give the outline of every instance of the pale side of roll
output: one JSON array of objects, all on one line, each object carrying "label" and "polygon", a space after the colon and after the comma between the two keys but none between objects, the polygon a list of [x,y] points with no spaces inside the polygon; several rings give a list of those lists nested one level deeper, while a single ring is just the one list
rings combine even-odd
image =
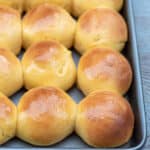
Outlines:
[{"label": "pale side of roll", "polygon": [[21,13],[23,12],[23,10],[24,0],[0,0],[0,5],[3,5],[11,7],[17,10]]},{"label": "pale side of roll", "polygon": [[12,51],[13,53],[17,55],[20,52],[22,43],[22,32],[21,17],[18,11],[12,8],[5,6],[0,5],[0,37],[0,48],[4,48]]},{"label": "pale side of roll", "polygon": [[0,47],[0,92],[8,96],[12,96],[16,92],[21,89],[21,88],[23,85],[23,73],[21,64],[19,60],[13,53],[8,50],[2,49]]},{"label": "pale side of roll", "polygon": [[78,17],[84,13],[84,12],[88,10],[96,7],[103,8],[108,8],[113,10],[120,11],[122,8],[123,4],[123,0],[89,0],[91,1],[87,0],[73,0],[73,15],[77,17]]},{"label": "pale side of roll", "polygon": [[4,144],[14,137],[16,133],[16,129],[17,117],[17,110],[15,104],[12,104],[14,103],[0,92],[0,145]]},{"label": "pale side of roll", "polygon": [[72,10],[72,0],[25,0],[24,5],[25,11],[28,11],[33,8],[37,6],[45,3],[54,4],[59,6],[65,9],[69,12],[73,11]]}]

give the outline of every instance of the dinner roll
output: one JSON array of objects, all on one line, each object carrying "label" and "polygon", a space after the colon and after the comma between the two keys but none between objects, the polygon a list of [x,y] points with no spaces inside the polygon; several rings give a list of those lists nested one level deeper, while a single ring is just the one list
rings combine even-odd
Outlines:
[{"label": "dinner roll", "polygon": [[31,90],[24,95],[21,99],[18,105],[18,113],[17,132],[17,136],[21,139],[31,144],[39,146],[46,146],[54,144],[61,141],[62,140],[67,136],[73,132],[75,123],[76,109],[76,105],[72,98],[70,97],[65,93],[61,90],[56,88],[50,87],[39,87],[41,88],[36,88]]},{"label": "dinner roll", "polygon": [[131,84],[132,80],[132,71],[131,67],[129,63],[125,58],[124,56],[119,53],[112,50],[107,49],[95,48],[96,49],[89,50],[85,55],[81,57],[78,68],[78,85],[79,87],[85,95],[87,95],[92,92],[96,90],[105,91],[110,91],[115,92],[121,94],[125,94],[128,90]]},{"label": "dinner roll", "polygon": [[8,50],[7,50],[0,48],[0,92],[4,93],[6,96],[10,96],[19,90],[23,85],[23,77],[22,68],[21,64],[17,58],[13,53]]},{"label": "dinner roll", "polygon": [[0,0],[0,5],[3,5],[11,7],[17,10],[21,13],[23,12],[23,6],[24,0]]},{"label": "dinner roll", "polygon": [[75,38],[75,47],[82,55],[88,49],[92,46],[99,46],[101,47],[115,49],[116,51],[120,51],[123,49],[128,38],[128,35],[127,26],[124,20],[120,14],[115,11],[108,9],[95,8],[88,11],[83,14],[78,21],[77,26]]},{"label": "dinner roll", "polygon": [[33,44],[24,55],[22,61],[24,76],[25,88],[29,89],[40,86],[53,86],[58,87],[66,91],[67,90],[72,87],[76,79],[76,68],[75,64],[73,60],[71,51],[67,50],[64,46],[59,43],[55,41],[44,41]]},{"label": "dinner roll", "polygon": [[132,135],[134,126],[134,116],[131,108],[129,104],[126,99],[125,99],[119,95],[109,92],[102,92],[98,91],[91,94],[83,100],[82,100],[78,106],[77,116],[76,123],[76,131],[81,138],[88,144],[91,146],[99,148],[100,147],[108,148],[113,147],[117,147],[122,145],[128,142]]},{"label": "dinner roll", "polygon": [[5,96],[1,93],[0,94],[0,145],[5,143],[9,140],[15,136],[16,131],[16,127],[17,111],[16,106]]},{"label": "dinner roll", "polygon": [[35,7],[41,4],[45,3],[54,4],[62,7],[68,11],[69,12],[71,12],[72,8],[72,0],[26,0],[24,4],[25,4],[25,9],[26,11],[30,10],[30,9]]},{"label": "dinner roll", "polygon": [[73,12],[74,16],[78,16],[77,17],[81,15],[83,13],[88,10],[96,7],[103,8],[107,8],[112,9],[118,11],[120,11],[122,8],[123,4],[123,0],[89,0],[91,1],[87,0],[73,0]]},{"label": "dinner roll", "polygon": [[21,23],[21,18],[19,13],[14,9],[10,8],[6,6],[0,6],[0,48],[4,48],[10,50],[15,54],[18,54],[20,52],[21,48],[22,39],[21,30],[22,30]]},{"label": "dinner roll", "polygon": [[24,48],[25,48],[29,47],[32,43],[41,41],[42,40],[57,40],[68,48],[70,48],[72,45],[74,37],[75,31],[76,22],[75,21],[65,10],[58,6],[47,4],[42,4],[44,5],[39,5],[39,6],[33,9],[26,14],[23,20],[23,42]]}]

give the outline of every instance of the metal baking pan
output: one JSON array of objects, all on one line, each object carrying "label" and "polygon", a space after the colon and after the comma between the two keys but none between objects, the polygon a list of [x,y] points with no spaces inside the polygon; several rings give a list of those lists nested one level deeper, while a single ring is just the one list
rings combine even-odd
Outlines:
[{"label": "metal baking pan", "polygon": [[[139,149],[143,146],[146,139],[146,129],[145,114],[144,110],[143,93],[142,88],[141,75],[139,61],[139,57],[137,49],[136,37],[135,30],[134,17],[132,4],[132,0],[125,0],[124,7],[123,11],[122,12],[128,24],[129,32],[129,41],[123,53],[127,57],[131,64],[133,69],[134,75],[134,80],[131,88],[126,96],[131,104],[135,115],[135,124],[134,133],[130,141],[126,144],[121,147],[117,148],[120,149],[134,150]],[[80,149],[84,150],[89,149],[94,150],[94,148],[90,147],[83,142],[82,141],[78,136],[73,133],[72,135],[60,143],[50,147],[41,148],[39,147],[33,147],[33,146],[23,142],[16,138],[1,146],[2,149],[12,150],[13,149],[42,149],[63,150]],[[68,92],[78,103],[83,97],[83,96],[81,92],[75,87]],[[21,89],[18,93],[11,97],[14,102],[17,103],[20,98],[25,91],[25,89]],[[76,63],[78,63],[78,61],[80,57],[75,51],[73,51],[73,55]]]}]

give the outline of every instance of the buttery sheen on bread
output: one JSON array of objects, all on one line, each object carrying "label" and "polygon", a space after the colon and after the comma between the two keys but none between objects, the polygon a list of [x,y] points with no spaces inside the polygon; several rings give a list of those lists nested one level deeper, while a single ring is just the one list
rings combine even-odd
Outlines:
[{"label": "buttery sheen on bread", "polygon": [[76,122],[76,131],[79,136],[88,144],[91,146],[99,148],[102,147],[107,148],[116,147],[120,146],[128,142],[132,135],[134,126],[134,117],[133,112],[130,105],[129,104],[126,99],[117,94],[109,92],[104,92],[96,91],[98,92],[94,92],[80,102],[78,106]]},{"label": "buttery sheen on bread", "polygon": [[73,132],[75,123],[76,109],[76,104],[66,93],[61,90],[57,88],[49,87],[39,87],[41,88],[36,88],[29,91],[22,97],[18,105],[18,113],[17,132],[17,136],[21,139],[31,144],[39,146],[46,146],[54,144],[59,142]]},{"label": "buttery sheen on bread", "polygon": [[58,41],[68,48],[69,48],[72,46],[75,32],[76,23],[75,21],[70,15],[67,11],[60,7],[55,5],[51,5],[46,3],[41,5],[40,5],[30,10],[25,16],[23,20],[23,42],[24,48],[28,48],[32,43],[38,42],[44,40],[56,40]]},{"label": "buttery sheen on bread", "polygon": [[0,92],[0,145],[4,144],[5,143],[9,140],[15,136],[16,130],[17,114],[17,110],[15,104],[12,103],[10,99],[9,99]]},{"label": "buttery sheen on bread", "polygon": [[1,6],[5,5],[3,6],[8,6],[13,8],[17,10],[21,13],[23,12],[23,6],[24,0],[0,0],[0,6],[3,5]]},{"label": "buttery sheen on bread", "polygon": [[115,11],[110,9],[100,8],[95,8],[85,12],[79,19],[77,25],[77,27],[75,37],[75,41],[74,45],[77,51],[82,54],[87,51],[90,47],[97,46],[101,47],[114,49],[117,51],[122,51],[124,47],[126,42],[127,42],[128,36],[127,26],[125,21],[121,15]]},{"label": "buttery sheen on bread", "polygon": [[77,17],[84,13],[86,11],[93,8],[97,7],[101,8],[105,8],[114,9],[112,10],[120,11],[122,8],[123,4],[123,0],[89,0],[91,1],[87,0],[73,0],[73,15]]},{"label": "buttery sheen on bread", "polygon": [[119,53],[113,50],[98,48],[93,48],[95,49],[91,49],[82,56],[79,63],[77,77],[78,75],[78,85],[82,92],[86,95],[87,95],[92,92],[97,90],[104,91],[110,91],[121,94],[125,94],[128,90],[130,87],[132,80],[132,71],[131,67],[129,63],[125,57]]},{"label": "buttery sheen on bread", "polygon": [[72,0],[25,0],[24,4],[25,10],[26,11],[27,11],[37,6],[45,3],[54,4],[62,7],[68,11],[69,12],[73,11],[72,10]]},{"label": "buttery sheen on bread", "polygon": [[20,61],[18,59],[11,51],[3,49],[0,48],[0,92],[1,92],[7,96],[11,96],[12,95],[20,89],[23,85],[23,76],[22,67]]},{"label": "buttery sheen on bread", "polygon": [[15,54],[17,54],[19,53],[21,49],[22,39],[22,30],[21,21],[21,17],[18,11],[12,8],[5,6],[0,5],[0,48],[4,48],[10,50]]},{"label": "buttery sheen on bread", "polygon": [[76,67],[72,57],[72,53],[69,50],[59,43],[55,41],[42,41],[32,45],[25,53],[23,57],[22,61],[24,76],[25,88],[29,89],[40,86],[53,86],[58,87],[66,91],[67,90],[72,87],[76,79]]}]

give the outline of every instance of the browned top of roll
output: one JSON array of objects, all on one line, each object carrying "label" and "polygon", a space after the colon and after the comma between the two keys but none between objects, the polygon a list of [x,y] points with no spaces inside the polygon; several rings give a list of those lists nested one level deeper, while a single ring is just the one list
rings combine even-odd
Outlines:
[{"label": "browned top of roll", "polygon": [[[38,43],[33,44],[30,48],[29,46],[29,48],[25,54],[24,59],[23,57],[23,61],[25,59],[27,61],[31,61],[33,60],[39,62],[46,62],[50,60],[50,58],[54,56],[55,54],[55,57],[56,57],[55,53],[56,55],[57,53],[60,57],[63,56],[63,55],[66,50],[66,54],[67,52],[69,53],[65,47],[59,43],[55,41],[51,40],[52,41],[42,41]],[[59,58],[55,58],[57,59],[59,59]]]},{"label": "browned top of roll", "polygon": [[[41,115],[41,118],[45,117],[45,122],[47,117],[49,118],[51,115],[51,119],[53,119],[57,116],[58,117],[64,114],[68,115],[64,112],[68,111],[72,112],[72,108],[70,104],[74,104],[74,103],[70,97],[61,90],[57,88],[46,87],[41,88],[36,88],[31,90],[23,96],[19,104],[19,112],[25,112],[34,119],[36,116],[40,117],[40,114],[45,114],[43,115],[45,116]],[[61,112],[56,112],[59,111]],[[62,114],[59,114],[60,113]]]},{"label": "browned top of roll", "polygon": [[113,10],[101,8],[94,8],[96,9],[92,9],[84,13],[80,18],[78,23],[80,26],[81,30],[88,33],[100,33],[104,36],[111,39],[112,38],[113,40],[118,39],[122,42],[127,41],[128,36],[127,27],[127,26],[123,18],[120,14]]},{"label": "browned top of roll", "polygon": [[79,70],[81,70],[89,80],[110,79],[112,79],[116,84],[118,88],[119,86],[120,91],[126,91],[130,85],[132,81],[132,71],[131,67],[129,63],[124,56],[119,53],[112,50],[106,49],[95,48],[91,50],[90,50],[80,59],[79,68]]},{"label": "browned top of roll", "polygon": [[[41,146],[50,145],[58,142],[65,138],[66,136],[72,132],[73,128],[76,110],[76,105],[74,101],[63,91],[57,88],[51,87],[41,87],[30,90],[26,93],[25,94],[21,99],[18,105],[18,122],[17,135],[22,139],[32,144]],[[67,122],[68,123],[68,127],[66,127]]]},{"label": "browned top of roll", "polygon": [[65,14],[65,15],[69,16],[69,14],[62,8],[58,6],[50,4],[44,3],[46,4],[39,5],[39,6],[32,9],[26,14],[23,20],[24,25],[29,25],[30,27],[30,25],[34,28],[35,28],[39,29],[44,27],[45,26],[58,24],[58,22],[57,22],[59,18]]},{"label": "browned top of roll", "polygon": [[122,144],[126,143],[129,139],[131,137],[134,125],[134,116],[131,107],[127,101],[127,100],[120,96],[120,95],[109,92],[100,92],[98,91],[91,94],[86,98],[82,101],[80,102],[78,110],[78,115],[79,119],[78,123],[82,122],[81,124],[84,126],[78,126],[79,131],[85,131],[79,133],[86,133],[82,135],[88,143],[89,144],[96,147],[110,147],[119,146]]}]

